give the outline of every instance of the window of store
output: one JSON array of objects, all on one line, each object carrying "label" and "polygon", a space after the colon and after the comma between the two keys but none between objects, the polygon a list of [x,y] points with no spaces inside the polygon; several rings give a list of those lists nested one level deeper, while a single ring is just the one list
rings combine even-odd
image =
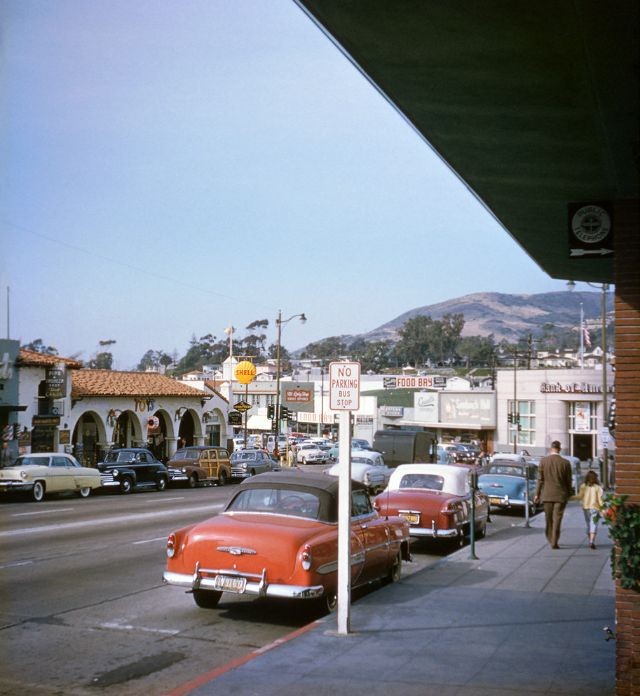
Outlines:
[{"label": "window of store", "polygon": [[591,432],[597,430],[597,405],[595,402],[581,401],[570,402],[569,415],[569,431],[574,432]]},{"label": "window of store", "polygon": [[535,412],[535,401],[516,401],[516,409],[514,409],[514,403],[512,399],[508,403],[508,413],[517,413],[519,418],[519,423],[509,424],[509,439],[512,443],[517,432],[516,443],[524,445],[531,445],[535,444],[536,419]]}]

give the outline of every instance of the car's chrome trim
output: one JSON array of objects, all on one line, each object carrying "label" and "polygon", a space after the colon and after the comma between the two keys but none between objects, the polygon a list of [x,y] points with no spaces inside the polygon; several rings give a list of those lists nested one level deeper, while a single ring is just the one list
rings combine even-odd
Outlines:
[{"label": "car's chrome trim", "polygon": [[[215,574],[222,573],[229,575],[233,574],[248,578],[243,594],[255,595],[263,597],[275,597],[297,599],[308,599],[320,597],[324,594],[324,587],[320,585],[309,586],[287,585],[267,582],[265,569],[261,575],[235,573],[227,570],[207,570],[206,572]],[[197,567],[194,574],[184,574],[167,571],[163,572],[163,581],[168,584],[186,587],[192,590],[199,589],[206,589],[215,590],[214,577],[201,576],[202,571]],[[253,581],[248,579],[253,577]]]}]

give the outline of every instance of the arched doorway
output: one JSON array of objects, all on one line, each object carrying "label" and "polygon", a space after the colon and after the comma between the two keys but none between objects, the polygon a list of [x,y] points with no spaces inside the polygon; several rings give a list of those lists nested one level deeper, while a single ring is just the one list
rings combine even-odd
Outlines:
[{"label": "arched doorway", "polygon": [[187,410],[181,417],[177,435],[178,435],[178,440],[177,444],[178,448],[185,446],[190,446],[196,444],[195,441],[196,431],[195,422],[192,413]]},{"label": "arched doorway", "polygon": [[159,410],[150,418],[147,427],[147,446],[158,459],[166,463],[170,455],[168,442],[167,438],[171,436],[169,415],[165,411]]},{"label": "arched doorway", "polygon": [[136,446],[135,442],[140,442],[141,438],[141,434],[139,431],[139,422],[130,411],[124,411],[116,417],[112,435],[112,447],[129,447]]},{"label": "arched doorway", "polygon": [[101,456],[99,444],[103,440],[104,432],[98,415],[93,412],[85,412],[79,419],[74,428],[72,437],[73,453],[76,458],[83,466],[95,467]]}]

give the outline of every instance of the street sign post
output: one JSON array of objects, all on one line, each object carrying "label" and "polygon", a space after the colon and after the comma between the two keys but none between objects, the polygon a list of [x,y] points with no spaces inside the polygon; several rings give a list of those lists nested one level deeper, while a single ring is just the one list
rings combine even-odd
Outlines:
[{"label": "street sign post", "polygon": [[361,367],[359,362],[332,362],[329,366],[330,409],[339,411],[339,445],[338,452],[340,465],[339,470],[338,544],[338,604],[337,617],[339,634],[345,635],[350,632],[351,553],[350,545],[351,535],[350,523],[351,509],[351,411],[359,409]]}]

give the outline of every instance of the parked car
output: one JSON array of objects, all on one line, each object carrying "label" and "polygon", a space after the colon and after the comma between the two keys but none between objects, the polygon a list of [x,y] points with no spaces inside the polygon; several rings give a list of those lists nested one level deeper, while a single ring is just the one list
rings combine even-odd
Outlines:
[{"label": "parked car", "polygon": [[[386,489],[374,499],[374,505],[381,515],[398,515],[405,518],[410,524],[410,533],[412,537],[440,540],[453,540],[461,543],[470,532],[471,518],[470,514],[471,502],[471,493],[468,469],[453,465],[430,464],[405,464],[397,467],[391,476]],[[482,491],[475,491],[475,506],[474,531],[477,539],[485,536],[489,512],[489,502],[487,497]]]},{"label": "parked car", "polygon": [[527,502],[526,494],[528,486],[528,495],[529,511],[531,515],[535,514],[537,507],[534,502],[537,473],[537,467],[512,460],[495,458],[485,473],[481,474],[478,478],[478,487],[488,496],[490,505],[502,509],[513,509],[525,511]]},{"label": "parked car", "polygon": [[187,485],[192,488],[202,485],[211,485],[216,484],[224,487],[231,477],[231,467],[228,450],[224,448],[211,446],[190,446],[178,450],[167,463],[170,484]]},{"label": "parked car", "polygon": [[[366,440],[358,438],[353,438],[351,441],[351,450],[365,450],[374,451],[370,445]],[[327,451],[329,461],[337,461],[339,457],[339,443],[332,443],[331,447]]]},{"label": "parked car", "polygon": [[89,496],[91,491],[101,487],[101,478],[100,473],[97,469],[81,466],[73,456],[63,453],[36,453],[19,456],[11,466],[0,469],[0,492],[8,493],[13,491],[26,492],[37,502],[41,502],[48,493],[76,492],[80,497],[85,498]]},{"label": "parked car", "polygon": [[[356,449],[351,451],[351,479],[364,484],[368,491],[374,493],[384,489],[390,478],[392,471],[389,467],[387,467],[381,454],[373,451]],[[338,462],[323,471],[323,473],[334,476],[339,476],[339,471],[340,463]]]},{"label": "parked car", "polygon": [[328,451],[321,449],[317,444],[310,442],[303,442],[298,447],[296,455],[296,462],[304,464],[323,464],[329,459]]},{"label": "parked car", "polygon": [[231,477],[243,479],[262,473],[269,472],[279,469],[279,465],[266,450],[254,449],[244,449],[233,452],[230,458],[231,470]]},{"label": "parked car", "polygon": [[103,487],[107,489],[117,489],[124,494],[128,494],[135,490],[149,489],[164,490],[167,486],[169,479],[169,473],[167,467],[154,456],[148,449],[140,448],[117,448],[108,452],[103,461],[98,464]]},{"label": "parked car", "polygon": [[[163,577],[166,583],[187,588],[192,591],[195,602],[199,607],[214,608],[224,592],[258,596],[321,601],[328,610],[333,610],[337,602],[338,512],[338,480],[333,477],[292,470],[276,474],[269,473],[256,476],[242,483],[222,513],[205,521],[178,530],[169,535],[167,542],[168,563]],[[383,518],[375,511],[364,486],[354,481],[351,498],[351,584],[353,588],[381,579],[395,581],[401,576],[401,560],[409,560],[409,524],[398,517]]]}]

